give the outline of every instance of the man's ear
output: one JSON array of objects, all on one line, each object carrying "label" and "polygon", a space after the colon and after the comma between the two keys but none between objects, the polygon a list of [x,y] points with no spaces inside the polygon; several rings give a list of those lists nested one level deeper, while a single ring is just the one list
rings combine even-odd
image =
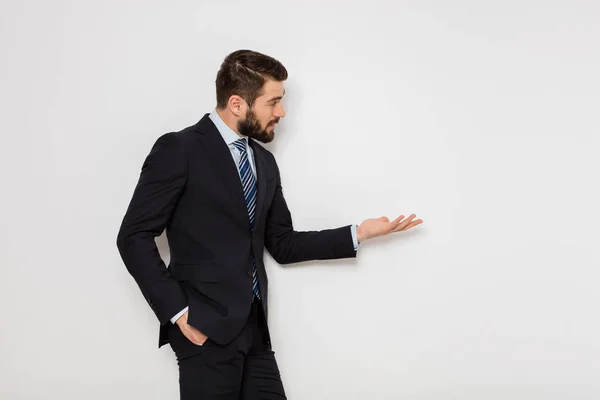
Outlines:
[{"label": "man's ear", "polygon": [[246,103],[240,96],[236,95],[231,95],[228,102],[228,107],[231,113],[237,117],[238,118],[243,116],[246,112],[247,105]]}]

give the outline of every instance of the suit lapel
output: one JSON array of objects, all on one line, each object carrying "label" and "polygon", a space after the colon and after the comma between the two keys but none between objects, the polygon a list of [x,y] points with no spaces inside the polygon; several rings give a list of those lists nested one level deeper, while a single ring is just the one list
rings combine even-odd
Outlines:
[{"label": "suit lapel", "polygon": [[[199,133],[198,137],[222,181],[230,196],[242,220],[247,224],[249,219],[248,212],[238,170],[233,159],[229,148],[216,127],[210,119],[209,114],[205,114],[205,116],[196,124],[195,129]],[[265,161],[262,148],[251,139],[249,139],[249,143],[253,151],[257,176],[257,199],[255,220],[258,224],[265,197],[267,181]]]},{"label": "suit lapel", "polygon": [[197,136],[205,149],[208,156],[215,168],[230,196],[241,218],[247,223],[248,219],[248,213],[244,195],[238,170],[233,159],[229,148],[223,139],[218,130],[208,116],[210,114],[206,114],[196,125],[196,130],[201,134]]},{"label": "suit lapel", "polygon": [[264,149],[252,139],[249,138],[249,144],[253,151],[256,169],[257,179],[257,201],[255,215],[255,219],[256,223],[259,223],[264,202],[265,199],[267,180],[266,161],[265,160]]}]

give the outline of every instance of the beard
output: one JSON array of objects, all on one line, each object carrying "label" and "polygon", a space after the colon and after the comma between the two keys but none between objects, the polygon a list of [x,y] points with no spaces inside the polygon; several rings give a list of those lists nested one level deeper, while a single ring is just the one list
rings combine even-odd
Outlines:
[{"label": "beard", "polygon": [[238,121],[237,126],[238,130],[240,134],[254,139],[263,143],[267,143],[271,142],[274,138],[274,129],[270,131],[268,130],[272,127],[279,121],[279,118],[269,122],[265,128],[263,129],[255,113],[250,109],[248,109],[245,119]]}]

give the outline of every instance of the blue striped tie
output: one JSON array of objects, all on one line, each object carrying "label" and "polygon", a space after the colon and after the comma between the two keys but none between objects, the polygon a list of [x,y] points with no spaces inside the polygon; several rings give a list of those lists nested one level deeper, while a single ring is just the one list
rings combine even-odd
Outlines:
[{"label": "blue striped tie", "polygon": [[[257,189],[255,176],[252,172],[248,158],[247,143],[245,138],[241,138],[232,143],[241,152],[241,158],[239,164],[239,171],[243,187],[244,194],[249,216],[250,230],[253,231],[255,214]],[[252,271],[253,285],[253,293],[260,299],[255,258],[253,253],[252,259],[253,265]]]}]

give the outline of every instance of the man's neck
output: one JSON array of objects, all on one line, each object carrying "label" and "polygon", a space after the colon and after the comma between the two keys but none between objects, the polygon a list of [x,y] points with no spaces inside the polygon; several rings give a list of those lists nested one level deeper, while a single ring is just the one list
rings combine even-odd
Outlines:
[{"label": "man's neck", "polygon": [[215,109],[217,113],[224,123],[240,137],[244,137],[244,136],[240,134],[237,128],[236,124],[235,119],[228,114],[226,110],[222,110],[218,108]]}]

